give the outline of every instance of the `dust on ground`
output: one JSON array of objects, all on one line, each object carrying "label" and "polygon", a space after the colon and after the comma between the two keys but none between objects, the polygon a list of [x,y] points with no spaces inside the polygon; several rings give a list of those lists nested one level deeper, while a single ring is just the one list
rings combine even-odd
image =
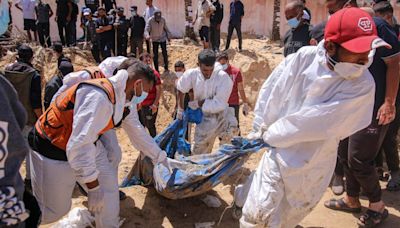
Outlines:
[{"label": "dust on ground", "polygon": [[[195,223],[212,222],[218,223],[225,208],[232,204],[234,186],[245,181],[250,172],[256,169],[263,153],[258,153],[250,156],[240,171],[216,187],[209,193],[220,198],[222,202],[222,207],[216,209],[206,207],[198,197],[181,200],[169,200],[158,195],[154,189],[137,186],[122,189],[129,197],[121,203],[121,209],[120,216],[126,219],[122,227],[194,227]],[[278,44],[272,43],[266,40],[256,39],[245,39],[243,45],[245,51],[239,52],[234,49],[229,50],[231,63],[240,68],[243,74],[246,93],[250,98],[251,103],[254,104],[261,86],[267,77],[283,58],[281,49]],[[350,214],[328,210],[323,205],[323,201],[329,199],[334,196],[328,188],[322,199],[310,215],[301,222],[300,227],[327,227],[332,228],[357,227],[356,221],[359,215]],[[167,74],[163,73],[162,77],[165,90],[157,121],[157,128],[159,132],[167,126],[172,120],[172,115],[175,105],[175,98],[173,84],[175,77],[173,73]],[[202,47],[191,44],[187,44],[182,40],[173,40],[172,44],[168,46],[169,54],[170,70],[176,61],[181,60],[186,64],[186,68],[189,69],[197,66],[197,55]],[[57,61],[51,50],[37,47],[34,48],[35,54],[34,66],[43,72],[43,86],[57,71],[56,67]],[[117,134],[123,153],[122,159],[119,170],[119,177],[120,183],[137,159],[139,152],[132,147],[127,136],[123,130],[118,130]],[[383,198],[388,207],[390,214],[389,219],[380,227],[400,227],[400,198],[397,193],[386,192],[384,183],[382,183],[383,191]],[[77,48],[65,49],[66,56],[71,58],[76,70],[80,70],[95,64],[89,51],[83,51]],[[219,227],[239,227],[238,222],[231,217],[232,209],[227,209]],[[240,115],[241,132],[244,136],[250,131],[253,118],[251,114],[247,117]],[[14,61],[16,57],[15,52],[9,52],[0,61],[0,68]],[[86,198],[76,193],[73,197],[73,207],[86,205]],[[237,47],[237,41],[233,40],[231,48]],[[367,201],[363,198],[362,203],[364,207],[368,206]],[[216,143],[214,149],[218,148],[218,143]]]}]

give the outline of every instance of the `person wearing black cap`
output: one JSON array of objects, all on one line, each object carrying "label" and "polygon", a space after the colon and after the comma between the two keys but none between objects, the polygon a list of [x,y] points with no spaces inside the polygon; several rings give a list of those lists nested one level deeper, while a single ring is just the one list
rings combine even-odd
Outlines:
[{"label": "person wearing black cap", "polygon": [[131,53],[135,58],[143,53],[144,33],[146,24],[145,18],[139,15],[137,6],[132,6],[131,9],[130,27],[131,31],[131,38],[130,43],[131,49]]},{"label": "person wearing black cap", "polygon": [[114,35],[113,22],[106,14],[105,8],[99,6],[98,11],[98,17],[96,21],[96,29],[97,37],[99,44],[99,48],[103,59],[104,59],[111,56],[111,52],[114,48]]},{"label": "person wearing black cap", "polygon": [[[28,45],[22,44],[17,48],[18,52],[18,56],[16,62],[6,67],[4,76],[6,77],[15,88],[18,94],[18,96],[26,111],[27,115],[27,121],[26,125],[23,130],[25,136],[27,136],[30,130],[42,113],[41,86],[41,77],[38,71],[34,68],[32,64],[33,56],[33,51]],[[31,188],[30,179],[30,170],[29,161],[27,161],[26,172],[26,177],[25,182],[27,189]]]},{"label": "person wearing black cap", "polygon": [[124,14],[124,8],[122,7],[118,7],[117,12],[118,17],[115,22],[114,26],[117,32],[117,41],[116,39],[117,45],[117,49],[116,51],[118,56],[127,56],[128,36],[128,32],[130,24],[129,20],[128,20]]},{"label": "person wearing black cap", "polygon": [[72,64],[68,61],[62,61],[58,68],[58,72],[57,75],[53,76],[46,84],[45,88],[44,101],[44,108],[47,109],[50,105],[53,97],[59,89],[63,84],[63,80],[64,76],[74,71],[74,68]]}]

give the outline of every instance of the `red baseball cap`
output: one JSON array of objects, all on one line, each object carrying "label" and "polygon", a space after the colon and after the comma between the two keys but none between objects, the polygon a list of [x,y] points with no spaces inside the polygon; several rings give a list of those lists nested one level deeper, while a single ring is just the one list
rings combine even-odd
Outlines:
[{"label": "red baseball cap", "polygon": [[384,46],[391,49],[391,46],[377,36],[377,32],[375,24],[373,20],[370,15],[366,12],[362,10],[355,7],[349,7],[340,10],[331,16],[327,23],[325,30],[325,41],[330,41],[338,44],[347,50],[354,53],[364,53],[376,48]]}]

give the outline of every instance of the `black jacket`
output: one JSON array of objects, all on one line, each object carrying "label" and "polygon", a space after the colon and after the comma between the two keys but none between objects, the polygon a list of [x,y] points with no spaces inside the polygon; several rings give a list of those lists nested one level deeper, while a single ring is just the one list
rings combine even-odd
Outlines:
[{"label": "black jacket", "polygon": [[214,13],[211,16],[210,20],[211,24],[221,24],[224,16],[224,9],[223,4],[218,1],[220,0],[216,1],[213,4],[216,9]]},{"label": "black jacket", "polygon": [[62,78],[58,75],[54,76],[46,83],[45,89],[44,100],[44,106],[46,110],[50,105],[53,97],[63,84]]},{"label": "black jacket", "polygon": [[131,37],[138,38],[143,38],[144,33],[146,24],[145,19],[141,16],[135,16],[130,18],[130,19]]}]

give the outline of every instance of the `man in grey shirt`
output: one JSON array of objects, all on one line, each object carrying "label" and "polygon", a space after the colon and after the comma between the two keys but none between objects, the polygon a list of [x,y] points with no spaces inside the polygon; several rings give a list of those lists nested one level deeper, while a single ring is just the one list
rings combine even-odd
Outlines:
[{"label": "man in grey shirt", "polygon": [[153,57],[155,70],[159,72],[158,56],[158,52],[159,46],[161,46],[164,63],[164,70],[169,72],[168,64],[168,60],[167,45],[166,41],[170,42],[171,35],[166,23],[166,20],[163,18],[160,10],[156,10],[154,16],[150,18],[150,20],[146,24],[145,35],[146,41],[151,39],[153,47]]},{"label": "man in grey shirt", "polygon": [[[153,4],[153,0],[146,0],[146,3],[147,7],[143,13],[143,17],[144,17],[146,24],[150,19],[152,17],[153,17],[156,10],[160,10],[155,6]],[[150,41],[148,40],[146,40],[147,52],[149,53],[151,52]]]}]

